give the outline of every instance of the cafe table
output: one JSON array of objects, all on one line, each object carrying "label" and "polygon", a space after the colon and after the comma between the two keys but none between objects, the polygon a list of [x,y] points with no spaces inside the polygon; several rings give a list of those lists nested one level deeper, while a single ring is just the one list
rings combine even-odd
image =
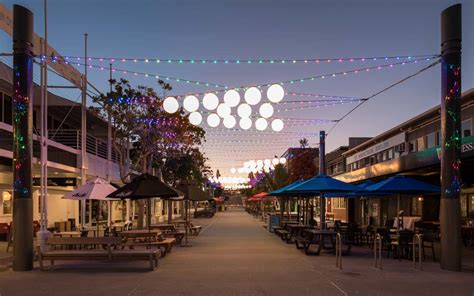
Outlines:
[{"label": "cafe table", "polygon": [[[304,232],[307,235],[307,239],[311,242],[312,242],[316,243],[315,239],[318,235],[319,236],[318,247],[316,254],[320,255],[320,251],[324,248],[324,249],[327,249],[335,250],[335,237],[337,233],[333,230],[308,229],[305,229]],[[327,248],[325,244],[327,239],[329,239],[331,243],[331,247]]]},{"label": "cafe table", "polygon": [[81,236],[81,232],[79,231],[62,231],[64,232],[60,232],[54,233],[54,236],[65,237],[79,237]]}]

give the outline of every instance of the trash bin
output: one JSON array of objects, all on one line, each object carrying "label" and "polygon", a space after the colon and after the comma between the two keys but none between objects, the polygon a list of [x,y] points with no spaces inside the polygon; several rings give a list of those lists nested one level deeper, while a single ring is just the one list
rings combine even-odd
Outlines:
[{"label": "trash bin", "polygon": [[271,232],[273,232],[273,227],[279,226],[280,224],[280,216],[277,214],[268,214],[267,225],[267,229]]}]

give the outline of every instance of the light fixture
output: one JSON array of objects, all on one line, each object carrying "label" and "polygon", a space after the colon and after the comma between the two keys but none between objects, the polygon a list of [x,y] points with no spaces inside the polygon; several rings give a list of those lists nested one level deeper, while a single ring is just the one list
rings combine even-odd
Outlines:
[{"label": "light fixture", "polygon": [[228,90],[224,95],[224,102],[230,107],[234,107],[238,105],[240,101],[240,97],[239,93],[235,90]]},{"label": "light fixture", "polygon": [[271,163],[270,159],[265,159],[264,161],[264,165],[269,167],[271,164]]},{"label": "light fixture", "polygon": [[225,103],[221,103],[217,108],[217,113],[220,117],[225,118],[225,117],[230,115],[231,113],[231,108]]},{"label": "light fixture", "polygon": [[250,118],[246,117],[242,118],[241,118],[239,122],[239,125],[241,129],[246,130],[250,129],[252,125],[252,120]]},{"label": "light fixture", "polygon": [[279,163],[279,159],[278,158],[274,158],[273,160],[272,158],[272,165],[278,165]]},{"label": "light fixture", "polygon": [[211,113],[207,118],[207,122],[210,127],[217,127],[220,123],[220,119],[218,115],[214,113]]},{"label": "light fixture", "polygon": [[189,112],[193,112],[197,110],[199,107],[199,100],[193,95],[188,95],[190,96],[186,96],[183,102],[183,106],[185,110]]},{"label": "light fixture", "polygon": [[260,118],[255,121],[255,126],[257,130],[262,131],[266,129],[268,125],[267,120],[263,118]]},{"label": "light fixture", "polygon": [[237,109],[237,114],[242,118],[246,117],[250,117],[251,113],[252,113],[252,109],[250,105],[243,103],[242,105],[241,103]]},{"label": "light fixture", "polygon": [[166,112],[171,114],[176,112],[179,108],[179,104],[175,97],[167,97],[163,102],[163,107]]},{"label": "light fixture", "polygon": [[219,103],[219,100],[217,96],[213,93],[208,93],[204,95],[203,100],[203,106],[208,110],[212,110],[216,109]]},{"label": "light fixture", "polygon": [[202,115],[198,112],[192,112],[189,116],[188,118],[190,123],[194,125],[199,125],[202,121]]},{"label": "light fixture", "polygon": [[231,168],[231,173],[236,173],[236,169],[235,168]]},{"label": "light fixture", "polygon": [[261,105],[260,106],[259,111],[260,115],[264,118],[268,118],[272,116],[274,112],[274,110],[273,106],[269,103],[265,103]]},{"label": "light fixture", "polygon": [[234,127],[236,123],[236,120],[234,116],[230,115],[229,115],[225,117],[224,116],[223,122],[224,126],[229,129]]},{"label": "light fixture", "polygon": [[259,103],[261,99],[261,94],[260,90],[256,87],[249,87],[245,92],[244,97],[246,102],[250,105],[255,105]]},{"label": "light fixture", "polygon": [[284,126],[284,124],[282,120],[280,119],[274,119],[271,124],[272,130],[278,132],[282,130]]},{"label": "light fixture", "polygon": [[284,91],[283,87],[278,84],[274,84],[268,88],[267,91],[267,96],[270,101],[274,103],[278,103],[279,102],[283,99],[284,95]]},{"label": "light fixture", "polygon": [[280,161],[280,164],[285,164],[287,161],[287,159],[283,157],[281,157],[279,161]]}]

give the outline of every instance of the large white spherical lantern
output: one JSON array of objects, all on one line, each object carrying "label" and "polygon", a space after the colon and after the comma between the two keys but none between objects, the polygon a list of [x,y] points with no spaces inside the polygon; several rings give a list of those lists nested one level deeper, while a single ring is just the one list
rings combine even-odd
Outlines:
[{"label": "large white spherical lantern", "polygon": [[183,106],[185,110],[189,112],[193,112],[197,110],[199,107],[199,100],[193,95],[188,95],[190,96],[186,96],[183,102]]},{"label": "large white spherical lantern", "polygon": [[223,103],[221,103],[217,108],[217,113],[220,117],[225,118],[225,117],[230,115],[231,113],[231,109],[227,104]]},{"label": "large white spherical lantern", "polygon": [[179,108],[179,104],[175,97],[167,97],[163,102],[163,106],[164,110],[168,113],[175,113]]},{"label": "large white spherical lantern", "polygon": [[246,117],[242,118],[241,118],[239,122],[239,125],[241,129],[246,130],[250,129],[252,125],[252,120],[250,118]]},{"label": "large white spherical lantern", "polygon": [[231,173],[236,173],[236,169],[235,168],[231,168]]},{"label": "large white spherical lantern", "polygon": [[207,122],[210,127],[217,127],[220,123],[220,119],[218,115],[214,113],[211,113],[207,118]]},{"label": "large white spherical lantern", "polygon": [[256,164],[257,162],[257,166],[263,166],[263,160],[257,160]]},{"label": "large white spherical lantern", "polygon": [[219,103],[219,99],[218,98],[214,93],[207,93],[203,98],[203,106],[208,110],[212,110],[216,109]]},{"label": "large white spherical lantern", "polygon": [[280,164],[285,164],[287,161],[287,159],[283,157],[281,157],[279,161],[280,161]]},{"label": "large white spherical lantern", "polygon": [[274,119],[271,124],[272,130],[278,132],[282,130],[284,126],[284,124],[282,120],[280,119]]},{"label": "large white spherical lantern", "polygon": [[269,167],[271,164],[271,163],[270,159],[265,159],[264,161],[264,165]]},{"label": "large white spherical lantern", "polygon": [[199,125],[202,121],[202,115],[198,112],[192,112],[189,116],[188,118],[190,123],[194,125]]},{"label": "large white spherical lantern", "polygon": [[237,114],[242,118],[246,117],[250,117],[251,113],[252,113],[252,109],[250,105],[243,103],[242,105],[241,103],[237,109]]},{"label": "large white spherical lantern", "polygon": [[255,105],[259,103],[261,99],[261,94],[260,90],[256,87],[249,87],[245,92],[244,97],[246,102],[250,105]]},{"label": "large white spherical lantern", "polygon": [[274,158],[273,160],[272,158],[272,165],[278,165],[279,163],[279,159],[278,158]]},{"label": "large white spherical lantern", "polygon": [[263,118],[260,118],[255,121],[255,126],[257,130],[262,131],[266,129],[268,125],[267,120]]},{"label": "large white spherical lantern", "polygon": [[259,111],[260,115],[264,118],[268,118],[272,116],[274,112],[274,110],[273,106],[269,103],[265,103],[260,106]]},{"label": "large white spherical lantern", "polygon": [[240,101],[240,97],[239,93],[235,90],[228,90],[224,95],[224,102],[230,107],[234,107],[238,105]]},{"label": "large white spherical lantern", "polygon": [[267,91],[267,96],[270,101],[274,103],[278,103],[279,102],[284,98],[284,90],[282,86],[278,84],[274,84],[268,88]]},{"label": "large white spherical lantern", "polygon": [[234,116],[230,115],[229,115],[225,117],[224,116],[223,122],[224,126],[229,129],[234,127],[236,123],[236,120]]}]

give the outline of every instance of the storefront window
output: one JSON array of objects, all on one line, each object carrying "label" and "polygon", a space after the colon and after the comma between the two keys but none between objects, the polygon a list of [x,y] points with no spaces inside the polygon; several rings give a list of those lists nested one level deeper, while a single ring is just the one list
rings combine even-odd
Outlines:
[{"label": "storefront window", "polygon": [[12,196],[11,192],[5,191],[3,191],[2,194],[2,214],[5,215],[11,215],[12,213],[12,206],[13,202],[12,200]]},{"label": "storefront window", "polygon": [[344,198],[333,198],[331,199],[332,207],[334,208],[345,209],[346,207],[346,199]]},{"label": "storefront window", "polygon": [[422,151],[426,149],[425,141],[424,137],[421,137],[417,139],[417,151]]},{"label": "storefront window", "polygon": [[464,194],[463,193],[460,197],[461,209],[461,217],[466,218],[468,215],[468,205],[467,201],[468,199],[468,195]]},{"label": "storefront window", "polygon": [[427,141],[427,148],[435,147],[436,145],[436,138],[435,133],[431,133],[429,134],[428,134],[426,138],[427,139],[426,143]]},{"label": "storefront window", "polygon": [[472,123],[471,119],[467,119],[469,120],[466,120],[461,123],[462,133],[462,137],[466,137],[471,136],[472,132],[471,133],[472,127]]},{"label": "storefront window", "polygon": [[411,215],[414,216],[422,216],[422,209],[423,201],[423,197],[414,197],[413,199],[412,197],[411,210]]}]

